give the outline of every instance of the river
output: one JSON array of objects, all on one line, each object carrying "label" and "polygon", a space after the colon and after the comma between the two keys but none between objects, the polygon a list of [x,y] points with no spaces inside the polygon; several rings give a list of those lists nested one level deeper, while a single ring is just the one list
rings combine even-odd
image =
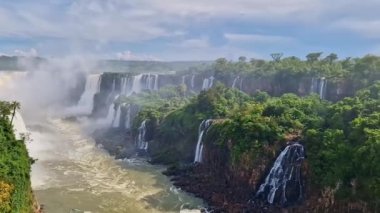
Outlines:
[{"label": "river", "polygon": [[[35,124],[28,126],[31,140],[28,144],[28,149],[31,157],[38,159],[32,167],[32,187],[39,202],[44,205],[46,212],[59,213],[79,212],[104,213],[118,213],[169,212],[187,212],[191,209],[199,209],[203,202],[174,187],[170,182],[167,177],[161,174],[164,168],[146,163],[144,159],[116,160],[105,151],[95,145],[94,140],[82,131],[78,123],[61,119],[51,119],[41,124]],[[72,210],[77,209],[81,211]]]}]

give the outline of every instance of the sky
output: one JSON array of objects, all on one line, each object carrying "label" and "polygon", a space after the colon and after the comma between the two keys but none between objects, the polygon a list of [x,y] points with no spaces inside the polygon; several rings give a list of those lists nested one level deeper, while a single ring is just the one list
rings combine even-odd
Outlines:
[{"label": "sky", "polygon": [[38,56],[55,58],[79,55],[105,59],[140,60],[212,60],[222,57],[233,60],[240,57],[269,59],[271,53],[280,52],[287,56],[296,56],[302,58],[309,52],[337,53],[340,58],[362,56],[366,54],[380,54],[380,0],[232,0],[36,0],[2,0],[0,4],[0,54],[8,55]]}]

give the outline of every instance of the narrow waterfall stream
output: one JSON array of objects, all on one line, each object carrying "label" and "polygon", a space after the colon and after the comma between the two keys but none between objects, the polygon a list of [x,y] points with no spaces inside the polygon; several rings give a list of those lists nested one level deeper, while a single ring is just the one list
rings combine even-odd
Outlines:
[{"label": "narrow waterfall stream", "polygon": [[32,186],[39,202],[45,205],[46,212],[61,213],[67,213],[74,208],[86,212],[98,213],[149,212],[185,212],[189,209],[199,209],[202,204],[201,200],[192,197],[174,187],[170,182],[167,177],[161,174],[163,167],[150,165],[141,159],[136,159],[117,161],[102,149],[97,147],[93,139],[85,134],[78,123],[53,118],[45,123],[30,126],[32,141],[27,144],[31,156],[38,159],[32,168]]}]

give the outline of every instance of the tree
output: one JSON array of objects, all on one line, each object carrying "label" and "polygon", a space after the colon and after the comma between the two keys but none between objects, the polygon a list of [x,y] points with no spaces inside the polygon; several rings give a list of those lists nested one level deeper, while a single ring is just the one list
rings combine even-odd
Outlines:
[{"label": "tree", "polygon": [[279,62],[281,59],[283,55],[283,53],[274,53],[270,54],[273,59],[275,62]]},{"label": "tree", "polygon": [[329,55],[325,57],[324,61],[326,61],[330,63],[330,64],[334,62],[334,61],[338,59],[338,58],[337,54],[333,53],[329,54]]},{"label": "tree", "polygon": [[310,54],[306,55],[307,61],[312,63],[318,61],[320,57],[322,54],[322,52],[317,52],[313,53],[308,53]]}]

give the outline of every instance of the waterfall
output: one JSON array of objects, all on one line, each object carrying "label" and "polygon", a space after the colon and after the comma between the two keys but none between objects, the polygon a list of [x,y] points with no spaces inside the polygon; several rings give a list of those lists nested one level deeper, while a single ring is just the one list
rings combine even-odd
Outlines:
[{"label": "waterfall", "polygon": [[323,76],[320,80],[319,93],[320,99],[324,99],[325,98],[326,86],[326,80]]},{"label": "waterfall", "polygon": [[297,143],[292,144],[287,146],[280,154],[275,161],[274,164],[266,178],[264,183],[260,187],[256,194],[257,198],[258,197],[264,196],[268,203],[272,204],[276,202],[285,205],[294,202],[296,202],[302,199],[303,193],[301,179],[301,166],[305,156],[304,148],[301,144]]},{"label": "waterfall", "polygon": [[317,79],[313,77],[312,80],[311,84],[310,93],[315,93],[319,94],[320,98],[321,99],[325,99],[326,89],[327,84],[327,80],[323,77]]},{"label": "waterfall", "polygon": [[144,89],[152,91],[153,90],[158,90],[158,74],[144,74],[142,80],[143,78],[144,84]]},{"label": "waterfall", "polygon": [[113,117],[112,126],[112,127],[116,128],[120,126],[121,109],[121,108],[120,104],[118,107],[117,105],[117,108],[115,116]]},{"label": "waterfall", "polygon": [[204,133],[208,130],[208,129],[212,123],[212,119],[207,119],[209,120],[203,120],[199,126],[198,133],[198,139],[196,147],[195,154],[194,163],[200,163],[202,162],[203,146],[203,141],[202,141]]},{"label": "waterfall", "polygon": [[187,85],[186,84],[186,79],[187,75],[183,75],[185,76],[182,76],[182,80],[181,84]]},{"label": "waterfall", "polygon": [[233,81],[232,88],[236,88],[236,85],[237,81],[241,78],[239,76],[235,77],[235,79]]},{"label": "waterfall", "polygon": [[212,76],[208,79],[210,79],[209,89],[210,88],[214,85],[213,84],[215,78]]},{"label": "waterfall", "polygon": [[205,78],[203,81],[202,90],[206,90],[211,88],[213,85],[214,77],[212,76],[208,78]]},{"label": "waterfall", "polygon": [[78,109],[84,113],[86,113],[90,114],[92,110],[93,106],[94,96],[100,89],[100,74],[93,74],[88,76],[87,75],[85,89],[82,95],[81,96],[79,101],[77,105]]},{"label": "waterfall", "polygon": [[139,133],[137,139],[137,144],[136,142],[137,148],[137,149],[144,150],[146,151],[148,148],[148,143],[145,138],[146,132],[146,124],[147,120],[144,120],[141,124],[139,128],[138,129]]},{"label": "waterfall", "polygon": [[131,105],[129,104],[127,108],[126,117],[125,123],[125,127],[126,129],[130,129],[131,127]]},{"label": "waterfall", "polygon": [[207,78],[203,80],[202,90],[207,90],[209,87],[208,88],[209,84],[209,79]]},{"label": "waterfall", "polygon": [[[17,140],[21,140],[23,138],[22,136],[26,134],[28,132],[24,121],[20,113],[16,110],[15,115],[12,122],[13,127],[15,136]],[[10,120],[12,119],[12,115],[10,115]]]},{"label": "waterfall", "polygon": [[131,91],[129,95],[131,95],[133,93],[140,93],[143,87],[142,86],[142,80],[143,74],[138,74],[140,75],[133,76],[133,80],[132,87]]},{"label": "waterfall", "polygon": [[158,89],[158,79],[159,75],[157,74],[155,74],[154,77],[154,90],[157,91]]},{"label": "waterfall", "polygon": [[123,77],[121,80],[121,86],[120,93],[124,95],[127,95],[128,85],[129,78],[127,77]]},{"label": "waterfall", "polygon": [[115,116],[114,103],[113,103],[109,106],[107,115],[105,119],[105,120],[107,124],[111,124],[112,126],[114,119]]},{"label": "waterfall", "polygon": [[193,73],[191,80],[191,89],[194,89],[195,85],[195,76]]},{"label": "waterfall", "polygon": [[112,93],[115,92],[116,88],[116,79],[113,79],[112,86],[112,92],[111,90]]}]

